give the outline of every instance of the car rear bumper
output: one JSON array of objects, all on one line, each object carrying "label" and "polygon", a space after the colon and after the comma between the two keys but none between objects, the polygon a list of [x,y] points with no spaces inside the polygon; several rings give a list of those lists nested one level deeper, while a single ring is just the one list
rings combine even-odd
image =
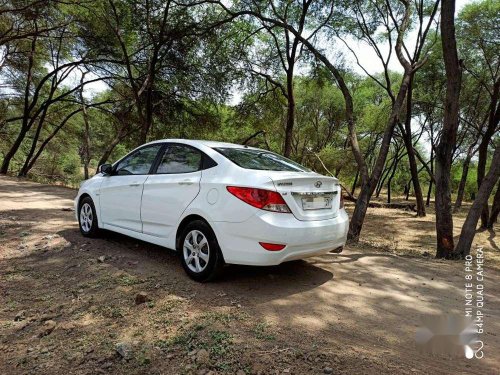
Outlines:
[{"label": "car rear bumper", "polygon": [[[292,214],[282,214],[260,211],[249,219],[242,223],[214,222],[210,223],[214,229],[226,263],[250,265],[276,265],[288,261],[324,254],[345,245],[349,223],[348,216],[344,209],[341,209],[336,217],[325,220],[303,221],[297,220]],[[286,245],[285,249],[278,251],[267,251],[258,242],[263,242]]]}]

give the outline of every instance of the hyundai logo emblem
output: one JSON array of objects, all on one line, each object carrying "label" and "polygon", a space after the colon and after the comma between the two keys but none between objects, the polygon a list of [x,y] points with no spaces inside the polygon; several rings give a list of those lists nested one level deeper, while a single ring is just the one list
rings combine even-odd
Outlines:
[{"label": "hyundai logo emblem", "polygon": [[322,186],[322,182],[321,181],[317,181],[316,183],[315,181],[315,186],[316,188],[320,188]]}]

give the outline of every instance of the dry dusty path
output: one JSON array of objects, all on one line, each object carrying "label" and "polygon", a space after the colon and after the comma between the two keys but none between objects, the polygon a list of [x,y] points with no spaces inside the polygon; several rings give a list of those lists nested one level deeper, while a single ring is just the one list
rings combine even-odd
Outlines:
[{"label": "dry dusty path", "polygon": [[[89,241],[80,235],[72,212],[62,210],[71,206],[75,190],[0,177],[0,374],[93,374],[97,373],[134,374],[175,374],[238,373],[348,374],[500,374],[500,273],[486,266],[486,291],[484,347],[485,358],[471,360],[421,353],[415,348],[414,335],[422,317],[452,313],[464,314],[464,271],[462,262],[444,262],[422,257],[407,257],[362,247],[347,248],[342,255],[330,255],[268,268],[228,266],[219,281],[208,284],[197,284],[186,277],[174,252],[108,232],[99,239]],[[136,305],[133,298],[141,291],[148,293],[149,302]],[[121,349],[127,359],[116,352],[117,343]],[[378,235],[384,237],[384,226]]]}]

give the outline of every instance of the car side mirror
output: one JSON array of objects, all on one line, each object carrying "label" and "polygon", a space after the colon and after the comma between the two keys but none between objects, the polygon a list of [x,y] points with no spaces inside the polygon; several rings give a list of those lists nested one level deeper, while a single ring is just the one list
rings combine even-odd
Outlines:
[{"label": "car side mirror", "polygon": [[105,175],[111,175],[113,170],[113,168],[111,164],[103,164],[99,166],[98,171],[99,173],[103,173]]}]

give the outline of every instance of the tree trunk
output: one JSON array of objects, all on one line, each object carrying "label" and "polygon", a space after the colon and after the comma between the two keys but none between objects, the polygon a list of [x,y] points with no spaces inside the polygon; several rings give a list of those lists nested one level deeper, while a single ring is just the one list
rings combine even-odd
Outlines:
[{"label": "tree trunk", "polygon": [[427,193],[426,206],[429,207],[430,205],[430,201],[432,193],[433,182],[432,179],[429,183],[428,191]]},{"label": "tree trunk", "polygon": [[494,224],[497,222],[498,216],[500,212],[500,184],[498,184],[496,192],[494,198],[490,217],[488,223],[488,229],[492,229]]},{"label": "tree trunk", "polygon": [[27,131],[28,130],[21,127],[21,129],[16,139],[11,147],[7,153],[5,154],[0,171],[1,174],[7,174],[9,169],[10,163],[23,141],[26,135]]},{"label": "tree trunk", "polygon": [[89,177],[90,152],[90,130],[87,113],[86,107],[87,106],[83,105],[84,110],[83,111],[84,122],[85,126],[84,133],[84,179],[88,179]]},{"label": "tree trunk", "polygon": [[413,74],[410,79],[406,101],[407,105],[406,109],[405,130],[403,137],[406,148],[407,149],[409,165],[411,174],[415,197],[416,198],[417,216],[420,217],[425,217],[426,215],[422,191],[419,179],[419,174],[413,147],[411,126],[412,108]]},{"label": "tree trunk", "polygon": [[[488,155],[488,148],[498,123],[497,104],[500,87],[500,81],[495,82],[490,104],[488,124],[479,146],[478,153],[477,182],[478,188],[480,188],[485,172]],[[485,201],[481,216],[481,228],[486,228],[488,225],[489,214],[488,201]]]},{"label": "tree trunk", "polygon": [[431,147],[431,157],[429,162],[430,164],[430,173],[431,173],[428,190],[427,195],[426,206],[429,207],[430,205],[430,201],[432,193],[432,190],[434,178],[434,149],[435,148]]},{"label": "tree trunk", "polygon": [[117,146],[120,141],[119,138],[115,138],[108,146],[101,157],[98,163],[98,166],[102,166],[100,165],[105,164],[108,159],[116,146]]},{"label": "tree trunk", "polygon": [[368,207],[369,202],[371,195],[371,188],[369,180],[368,183],[362,184],[360,191],[357,198],[355,208],[351,220],[349,224],[349,232],[348,237],[350,241],[358,242],[363,223]]},{"label": "tree trunk", "polygon": [[462,166],[462,173],[461,178],[458,189],[457,196],[454,207],[454,211],[458,211],[461,207],[463,200],[463,196],[464,196],[468,173],[470,162],[472,158],[473,154],[473,148],[472,146],[469,150],[465,159]]},{"label": "tree trunk", "polygon": [[351,190],[351,195],[355,196],[355,191],[357,183],[359,176],[359,170],[357,170],[356,173],[355,177]]},{"label": "tree trunk", "polygon": [[399,114],[401,110],[407,91],[410,76],[409,72],[405,72],[395,101],[392,107],[390,117],[384,133],[378,156],[370,177],[367,181],[362,182],[362,186],[351,220],[349,227],[348,237],[350,241],[358,242],[359,238],[366,213],[368,208],[368,204],[380,178],[389,150],[394,129],[397,123]]},{"label": "tree trunk", "polygon": [[405,185],[405,189],[404,193],[405,195],[405,200],[407,201],[409,200],[410,188],[411,190],[410,186],[410,183],[409,183]]},{"label": "tree trunk", "polygon": [[292,141],[294,124],[295,116],[295,101],[293,85],[293,68],[289,68],[287,74],[287,107],[288,105],[287,113],[287,121],[285,130],[284,153],[284,157],[290,157],[292,149]]},{"label": "tree trunk", "polygon": [[391,163],[388,167],[387,165],[385,166],[380,179],[375,190],[375,196],[377,199],[380,195],[382,189],[389,174],[392,169],[393,164],[394,162],[394,158],[391,162]]},{"label": "tree trunk", "polygon": [[[484,177],[485,173],[487,158],[487,152],[489,141],[484,142],[485,138],[489,135],[491,139],[491,135],[487,130],[479,147],[478,157],[477,178],[477,183],[478,189],[480,188],[482,181]],[[486,201],[482,209],[480,217],[481,219],[481,228],[486,228],[488,223],[489,213],[488,202]]]},{"label": "tree trunk", "polygon": [[127,136],[131,133],[120,130],[118,133],[107,146],[103,154],[99,160],[97,165],[100,166],[103,164],[105,164],[108,159],[116,146]]},{"label": "tree trunk", "polygon": [[23,166],[20,171],[18,175],[20,177],[26,177],[30,168],[29,167],[32,158],[35,153],[39,138],[44,125],[45,121],[50,105],[50,103],[56,90],[57,86],[56,80],[58,79],[56,75],[52,80],[50,91],[46,103],[43,107],[34,136],[33,137],[31,146],[27,155]]},{"label": "tree trunk", "polygon": [[[156,74],[156,67],[158,60],[159,47],[156,44],[154,48],[153,54],[149,63],[147,82],[145,90],[146,93],[145,98],[145,113],[142,117],[142,126],[140,136],[140,144],[143,144],[147,142],[147,137],[153,124],[153,118],[154,112],[153,99],[154,85]],[[142,109],[138,107],[138,111],[142,114]]]},{"label": "tree trunk", "polygon": [[140,134],[139,135],[138,142],[138,146],[147,143],[147,137],[149,130],[149,126],[146,119],[143,119],[141,122]]},{"label": "tree trunk", "polygon": [[[32,41],[31,45],[31,49],[28,58],[28,65],[24,97],[23,117],[20,131],[16,139],[13,144],[9,150],[5,155],[0,169],[0,174],[7,174],[12,158],[14,157],[22,143],[26,135],[29,130],[29,123],[30,105],[29,100],[33,74],[34,57],[36,48],[37,37],[35,36]],[[36,29],[36,22],[35,27]]]},{"label": "tree trunk", "polygon": [[[77,109],[72,112],[66,116],[58,126],[53,130],[51,134],[49,134],[41,144],[38,149],[38,150],[30,160],[29,163],[26,168],[25,175],[27,175],[34,165],[38,159],[49,142],[56,136],[59,131],[67,122],[67,121],[77,113],[81,111],[81,109]],[[54,174],[54,172],[51,173]]]},{"label": "tree trunk", "polygon": [[391,184],[396,172],[397,168],[398,165],[400,161],[405,155],[401,155],[403,156],[397,157],[395,158],[395,162],[394,162],[391,174],[389,177],[387,184],[387,203],[390,204],[391,202]]},{"label": "tree trunk", "polygon": [[84,124],[83,145],[83,153],[84,175],[85,180],[89,179],[90,150],[90,128],[88,116],[87,107],[85,103],[85,99],[83,94],[84,86],[84,79],[87,72],[83,72],[81,78],[80,82],[81,86],[79,93]]},{"label": "tree trunk", "polygon": [[404,2],[405,10],[405,14],[398,31],[398,37],[395,46],[395,52],[398,59],[404,67],[404,72],[401,83],[396,96],[392,104],[391,113],[385,128],[377,158],[371,173],[368,179],[363,179],[362,186],[353,214],[349,227],[348,236],[349,241],[358,241],[370,199],[379,180],[385,164],[393,135],[394,129],[399,121],[399,117],[407,92],[411,76],[416,68],[409,63],[406,59],[403,52],[403,37],[404,33],[408,27],[410,14],[409,6],[409,2]]},{"label": "tree trunk", "polygon": [[459,102],[462,70],[459,62],[456,44],[454,19],[455,5],[455,0],[443,0],[441,10],[441,37],[446,76],[446,93],[443,124],[440,141],[436,149],[436,166],[435,177],[436,187],[435,200],[437,244],[436,258],[451,258],[454,250],[452,206],[451,197],[451,175],[450,177],[453,150],[455,146],[458,127]]},{"label": "tree trunk", "polygon": [[361,179],[361,184],[366,183],[369,177],[368,167],[358,142],[356,128],[356,122],[354,116],[354,108],[353,99],[349,88],[345,81],[343,76],[339,70],[322,54],[314,47],[309,40],[302,37],[300,35],[294,34],[309,50],[319,60],[324,63],[325,67],[332,73],[341,91],[344,100],[345,108],[345,114],[349,135],[349,142],[358,167],[358,171]]},{"label": "tree trunk", "polygon": [[475,200],[469,212],[463,225],[455,253],[459,257],[464,257],[470,253],[470,249],[475,235],[477,223],[482,212],[483,208],[500,176],[500,146],[495,151],[490,170],[483,180],[479,189]]},{"label": "tree trunk", "polygon": [[32,158],[35,153],[37,144],[39,139],[42,128],[45,121],[45,117],[48,109],[44,109],[43,113],[38,122],[38,125],[36,129],[35,133],[33,137],[31,146],[24,163],[22,168],[21,169],[18,174],[19,177],[26,177],[28,172],[28,167]]}]

